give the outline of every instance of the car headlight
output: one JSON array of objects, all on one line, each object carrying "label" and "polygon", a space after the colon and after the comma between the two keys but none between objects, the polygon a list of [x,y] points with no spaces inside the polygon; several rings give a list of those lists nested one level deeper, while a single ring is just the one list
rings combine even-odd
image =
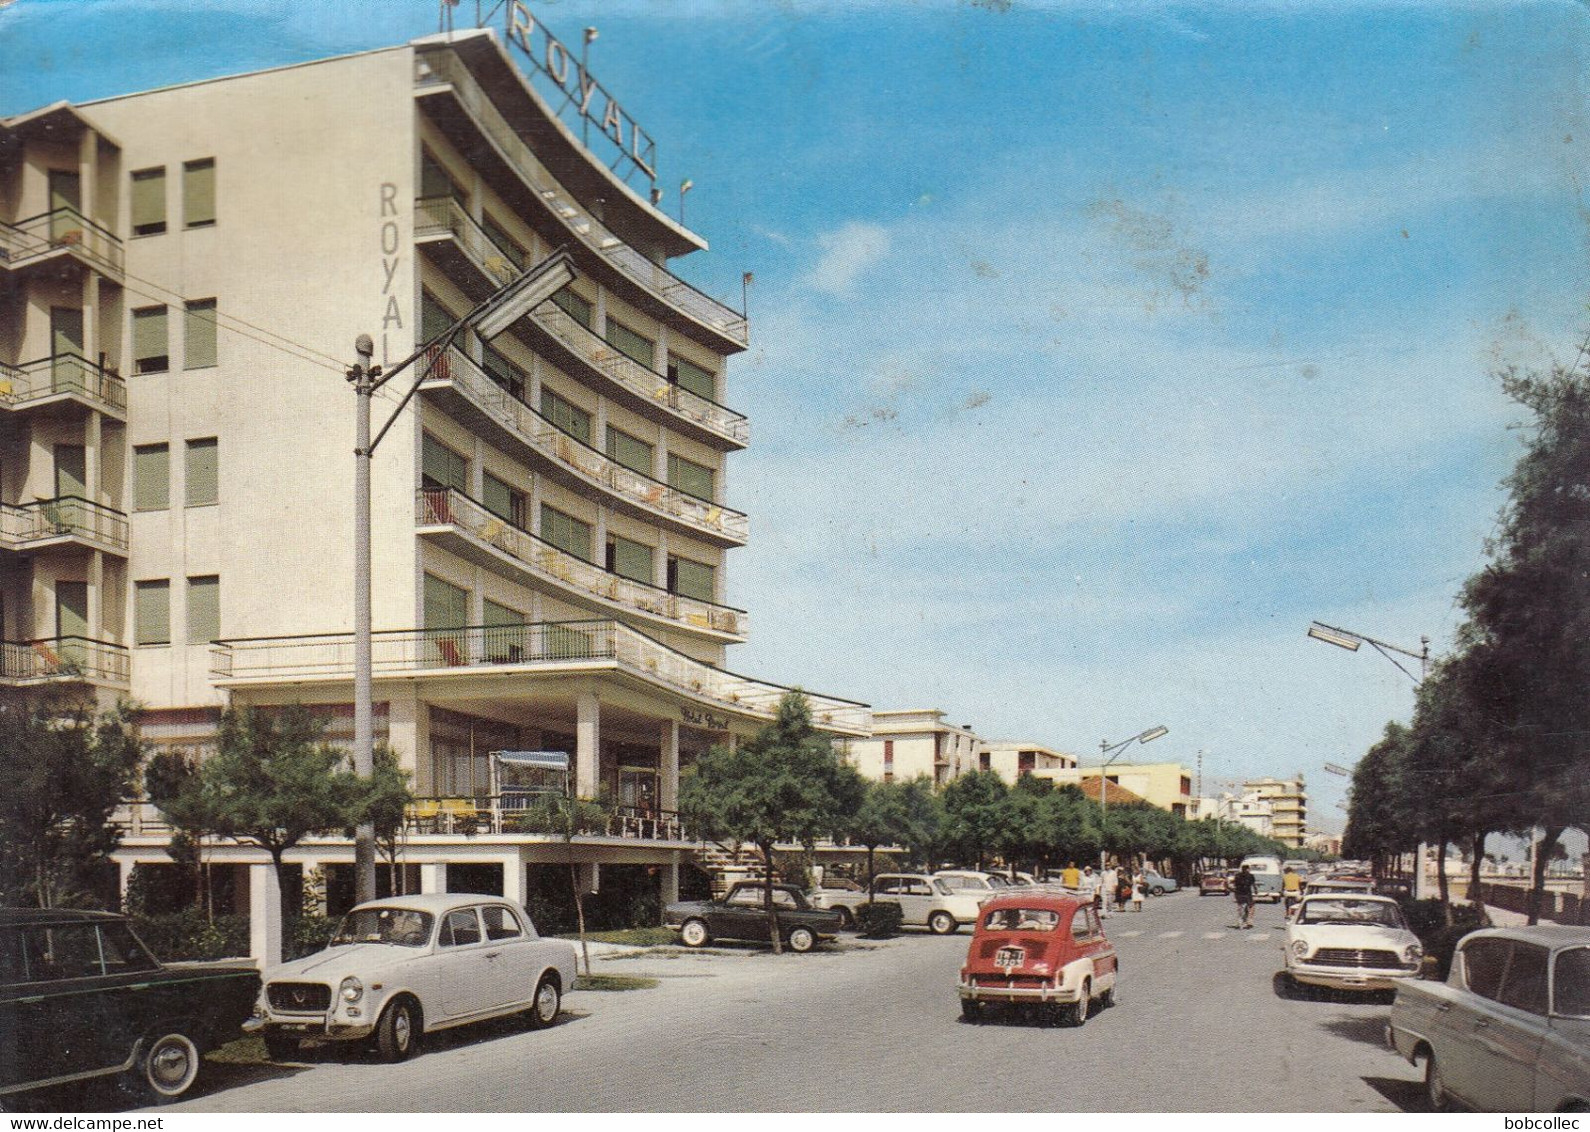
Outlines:
[{"label": "car headlight", "polygon": [[341,998],[348,1003],[356,1003],[362,998],[364,991],[363,983],[356,977],[350,976],[342,980],[339,990]]},{"label": "car headlight", "polygon": [[1411,965],[1421,961],[1424,953],[1421,944],[1415,943],[1407,946],[1404,950],[1403,954],[1405,962]]},{"label": "car headlight", "polygon": [[1310,950],[1308,942],[1303,939],[1297,939],[1292,945],[1292,951],[1294,956],[1300,960],[1307,958]]}]

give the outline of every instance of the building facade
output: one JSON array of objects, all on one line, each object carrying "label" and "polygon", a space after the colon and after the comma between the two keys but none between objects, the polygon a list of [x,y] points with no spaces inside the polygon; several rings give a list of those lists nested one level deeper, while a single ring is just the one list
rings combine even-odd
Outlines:
[{"label": "building facade", "polygon": [[[573,255],[576,281],[490,342],[468,332],[385,389],[375,403],[378,429],[414,379],[419,384],[372,458],[373,653],[376,738],[395,749],[420,800],[404,854],[428,890],[449,888],[448,869],[468,866],[469,884],[524,898],[527,866],[578,857],[595,885],[604,862],[659,866],[667,899],[690,843],[676,816],[680,768],[711,746],[749,735],[770,720],[784,688],[725,668],[727,646],[746,640],[750,617],[727,601],[727,559],[748,540],[748,517],[727,504],[728,459],[748,444],[747,418],[727,406],[726,361],[748,345],[746,318],[673,274],[669,261],[707,246],[625,181],[593,143],[615,141],[649,172],[649,138],[618,110],[587,132],[563,120],[531,77],[572,57],[512,3],[504,35],[482,28],[350,56],[41,111],[0,122],[0,622],[4,685],[88,684],[104,702],[126,694],[145,708],[144,734],[158,746],[204,749],[224,705],[311,704],[341,740],[352,731],[354,399],[344,375],[358,334],[373,336],[376,362],[389,367],[440,334],[494,290],[560,248]],[[571,846],[516,830],[501,752],[566,752],[575,792],[609,807],[608,833]],[[131,804],[121,864],[161,862],[167,833],[150,806]],[[866,706],[813,695],[815,722],[835,737],[869,733]],[[216,852],[248,871],[250,909],[270,909],[261,854],[233,846]],[[352,845],[333,837],[294,852],[306,867],[345,867]]]},{"label": "building facade", "polygon": [[1001,740],[982,743],[979,753],[979,768],[995,772],[1008,784],[1013,785],[1025,773],[1041,778],[1052,777],[1055,773],[1074,769],[1077,765],[1076,757],[1030,741]]},{"label": "building facade", "polygon": [[958,726],[945,722],[945,712],[934,709],[873,710],[871,736],[845,739],[842,746],[846,757],[864,777],[876,781],[907,781],[924,775],[937,787],[942,787],[955,778],[979,768],[981,742],[969,726]]},{"label": "building facade", "polygon": [[1243,801],[1251,800],[1267,803],[1271,813],[1271,830],[1268,835],[1292,847],[1304,847],[1306,840],[1306,799],[1305,782],[1301,774],[1291,781],[1266,778],[1248,781],[1243,784]]},{"label": "building facade", "polygon": [[[1189,818],[1193,808],[1192,771],[1178,763],[1142,764],[1127,764],[1117,763],[1109,767],[1105,775],[1108,781],[1129,791],[1155,806],[1167,810],[1178,817]],[[1057,771],[1051,776],[1057,784],[1070,783],[1079,784],[1090,797],[1098,797],[1100,769],[1096,767],[1073,768]]]}]

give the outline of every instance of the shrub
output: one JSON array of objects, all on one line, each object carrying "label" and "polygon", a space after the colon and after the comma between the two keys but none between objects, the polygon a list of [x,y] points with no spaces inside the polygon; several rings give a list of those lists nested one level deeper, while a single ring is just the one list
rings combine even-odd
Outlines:
[{"label": "shrub", "polygon": [[898,933],[903,919],[903,910],[899,904],[870,902],[858,905],[855,911],[856,920],[860,936],[877,939],[892,937]]},{"label": "shrub", "polygon": [[245,914],[227,914],[208,919],[197,907],[177,912],[133,916],[131,920],[135,932],[161,961],[203,960],[247,956],[250,952],[249,917]]},{"label": "shrub", "polygon": [[283,946],[284,960],[291,960],[312,954],[325,948],[340,918],[317,915],[302,915],[288,918],[283,926]]},{"label": "shrub", "polygon": [[1409,898],[1400,900],[1410,930],[1418,936],[1425,951],[1428,962],[1433,961],[1435,977],[1443,980],[1448,976],[1457,943],[1467,934],[1480,928],[1491,926],[1491,922],[1482,905],[1459,903],[1452,904],[1453,924],[1448,927],[1442,902],[1438,899],[1413,900]]}]

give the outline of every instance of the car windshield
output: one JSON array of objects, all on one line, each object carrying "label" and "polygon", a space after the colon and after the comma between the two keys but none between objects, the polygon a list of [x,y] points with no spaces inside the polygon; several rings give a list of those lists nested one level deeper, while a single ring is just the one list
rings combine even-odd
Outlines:
[{"label": "car windshield", "polygon": [[332,946],[359,943],[380,943],[414,947],[424,946],[430,939],[434,918],[430,913],[407,909],[384,907],[359,908],[345,915],[331,941]]},{"label": "car windshield", "polygon": [[1553,1012],[1559,1015],[1590,1019],[1590,947],[1575,947],[1560,952],[1556,957],[1554,977],[1554,995]]},{"label": "car windshield", "polygon": [[1007,908],[989,912],[984,919],[983,926],[986,930],[1001,931],[1025,931],[1046,932],[1055,930],[1059,921],[1059,914],[1053,910],[1030,908],[1017,909]]},{"label": "car windshield", "polygon": [[1347,898],[1311,898],[1304,902],[1298,922],[1304,924],[1339,923],[1363,924],[1403,929],[1405,925],[1399,909],[1394,903],[1376,900],[1362,900]]},{"label": "car windshield", "polygon": [[951,889],[958,891],[964,890],[983,889],[991,887],[990,882],[984,879],[964,876],[948,876],[940,879]]}]

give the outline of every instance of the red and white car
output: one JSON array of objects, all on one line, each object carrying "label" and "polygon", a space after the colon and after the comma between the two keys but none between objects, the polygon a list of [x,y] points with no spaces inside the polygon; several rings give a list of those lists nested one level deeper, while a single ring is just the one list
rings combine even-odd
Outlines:
[{"label": "red and white car", "polygon": [[982,905],[957,986],[963,1015],[969,1022],[980,1019],[988,1007],[1027,1006],[1068,1025],[1082,1026],[1094,1008],[1112,1005],[1118,976],[1118,959],[1089,900],[1051,890],[1025,889],[991,899]]}]

